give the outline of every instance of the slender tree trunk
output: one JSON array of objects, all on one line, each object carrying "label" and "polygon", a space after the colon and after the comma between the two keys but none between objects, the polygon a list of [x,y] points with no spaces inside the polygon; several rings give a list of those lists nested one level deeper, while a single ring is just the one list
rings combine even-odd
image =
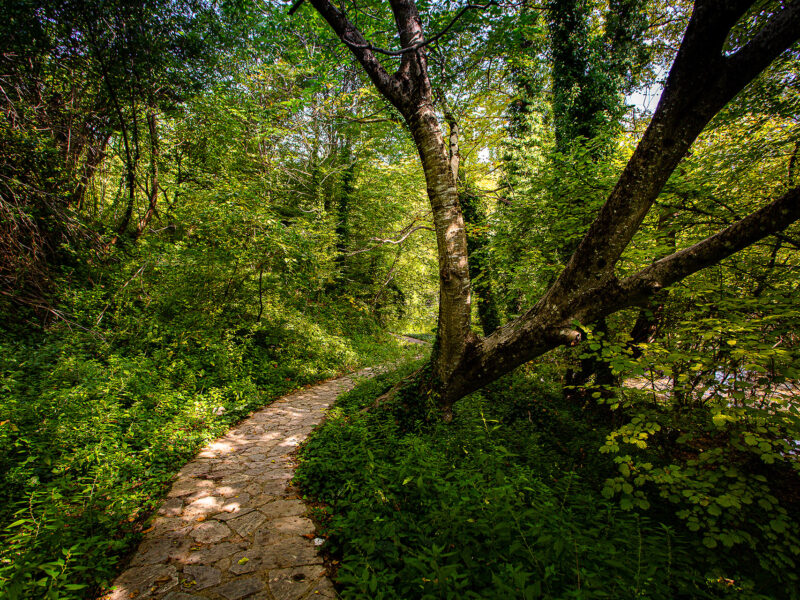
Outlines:
[{"label": "slender tree trunk", "polygon": [[[474,300],[477,304],[478,316],[485,335],[489,335],[501,325],[493,290],[487,252],[488,248],[484,238],[478,235],[472,234],[465,230],[467,246],[470,278]],[[450,170],[457,185],[459,201],[465,226],[486,226],[486,217],[478,197],[470,187],[461,168],[461,159],[459,146],[460,126],[442,94],[441,101],[445,108],[444,116],[449,128],[448,147]]]},{"label": "slender tree trunk", "polygon": [[148,192],[148,207],[145,213],[139,221],[132,238],[136,240],[141,236],[157,211],[157,206],[159,187],[159,171],[158,167],[159,151],[159,145],[157,125],[157,117],[155,111],[152,110],[147,113],[147,122],[150,140],[150,180]]},{"label": "slender tree trunk", "polygon": [[790,157],[788,165],[788,182],[790,186],[797,185],[798,181],[798,157],[800,154],[800,141],[795,143],[794,149]]},{"label": "slender tree trunk", "polygon": [[79,181],[71,196],[69,204],[72,206],[77,206],[79,211],[83,209],[86,192],[89,184],[95,172],[105,158],[107,145],[110,139],[110,135],[104,135],[97,147],[90,144],[87,147],[87,154],[79,177]]},{"label": "slender tree trunk", "polygon": [[459,196],[464,217],[467,227],[467,243],[469,255],[469,267],[473,293],[473,299],[477,306],[477,313],[484,335],[491,335],[501,324],[492,278],[492,271],[486,234],[487,224],[487,217],[478,197],[468,183],[464,183],[461,188]]},{"label": "slender tree trunk", "polygon": [[342,175],[335,211],[335,233],[336,239],[335,248],[336,279],[333,286],[341,286],[348,276],[348,265],[346,253],[350,238],[350,205],[355,188],[355,177],[356,163],[353,158],[349,140],[343,149],[342,156],[346,166]]},{"label": "slender tree trunk", "polygon": [[265,265],[263,261],[259,266],[258,291],[259,308],[256,320],[257,323],[260,322],[263,312],[263,274]]}]

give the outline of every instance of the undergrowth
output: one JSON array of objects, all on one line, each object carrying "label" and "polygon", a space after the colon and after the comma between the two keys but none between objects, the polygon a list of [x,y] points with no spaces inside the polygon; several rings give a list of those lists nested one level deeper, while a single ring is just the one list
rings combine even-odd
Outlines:
[{"label": "undergrowth", "polygon": [[[264,295],[261,319],[237,306],[198,319],[199,306],[180,310],[195,298],[183,287],[184,299],[175,298],[176,289],[158,289],[145,304],[146,294],[106,293],[96,286],[75,290],[66,310],[74,319],[37,332],[7,323],[0,339],[0,595],[9,600],[36,598],[67,599],[93,597],[114,578],[120,559],[136,546],[145,518],[157,506],[175,472],[205,444],[256,409],[291,390],[366,364],[379,364],[396,358],[403,352],[391,337],[380,332],[369,316],[334,304],[311,307]],[[163,286],[163,281],[147,280],[141,286]],[[122,283],[130,274],[120,273]]]},{"label": "undergrowth", "polygon": [[453,423],[407,423],[398,418],[401,409],[390,404],[364,413],[360,410],[414,368],[409,367],[364,383],[339,399],[328,421],[305,445],[296,479],[306,494],[323,504],[316,517],[332,560],[338,567],[338,587],[343,598],[395,599],[518,598],[715,598],[733,595],[740,598],[791,597],[785,589],[775,597],[758,590],[751,579],[726,579],[717,569],[727,559],[716,556],[664,506],[627,510],[602,496],[603,482],[617,467],[598,451],[609,430],[560,398],[560,390],[543,382],[553,380],[539,373],[521,371],[458,403]]}]

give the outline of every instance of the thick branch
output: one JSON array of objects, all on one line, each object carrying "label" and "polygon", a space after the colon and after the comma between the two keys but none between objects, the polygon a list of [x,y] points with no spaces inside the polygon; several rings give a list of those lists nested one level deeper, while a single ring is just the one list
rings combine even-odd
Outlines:
[{"label": "thick branch", "polygon": [[397,106],[401,99],[402,93],[397,78],[390,75],[381,64],[367,43],[362,33],[349,20],[344,13],[339,10],[328,0],[309,0],[317,11],[321,14],[341,40],[348,46],[351,52],[362,66],[378,90]]},{"label": "thick branch", "polygon": [[299,9],[302,4],[304,0],[296,0],[289,10],[288,13],[289,16],[293,16],[295,12]]},{"label": "thick branch", "polygon": [[405,112],[401,109],[406,119],[410,119],[411,115],[423,105],[431,103],[431,91],[427,68],[427,58],[425,50],[421,47],[425,46],[425,36],[420,16],[414,0],[389,0],[401,46],[410,48],[415,46],[419,46],[415,51],[404,53],[398,70],[395,75],[399,81],[405,83],[411,93],[407,94],[406,99],[411,101],[406,108]]},{"label": "thick branch", "polygon": [[615,264],[639,227],[656,198],[681,159],[711,118],[784,50],[800,37],[800,3],[796,0],[787,8],[776,14],[757,36],[734,56],[726,58],[721,51],[731,28],[747,8],[747,2],[701,2],[696,6],[652,121],[606,202],[559,279],[547,294],[551,297],[567,295],[600,285],[612,273]]},{"label": "thick branch", "polygon": [[657,291],[698,271],[715,264],[759,240],[772,234],[780,232],[800,218],[800,187],[795,187],[773,202],[723,230],[694,245],[655,262],[635,275],[627,278],[620,283],[628,304],[636,304]]},{"label": "thick branch", "polygon": [[520,318],[500,328],[493,334],[481,340],[475,340],[462,361],[457,388],[451,393],[457,398],[477,389],[515,368],[561,345],[573,345],[580,341],[580,336],[573,327],[573,322],[589,323],[627,307],[640,304],[659,290],[692,274],[716,263],[765,237],[779,232],[800,219],[800,187],[796,187],[761,209],[697,244],[664,258],[621,282],[612,276],[607,277],[596,287],[570,297],[544,299]]},{"label": "thick branch", "polygon": [[800,28],[800,2],[795,0],[782,8],[765,24],[745,46],[727,59],[729,76],[749,81],[774,60],[777,56],[798,39]]}]

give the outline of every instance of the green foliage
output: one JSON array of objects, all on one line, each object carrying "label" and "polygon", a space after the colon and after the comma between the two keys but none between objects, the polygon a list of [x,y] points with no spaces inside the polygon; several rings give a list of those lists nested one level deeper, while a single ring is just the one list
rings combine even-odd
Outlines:
[{"label": "green foliage", "polygon": [[90,237],[76,214],[65,206],[65,200],[74,183],[70,173],[63,166],[58,148],[50,137],[37,131],[25,131],[12,128],[5,119],[0,119],[0,293],[0,309],[10,304],[34,305],[53,291],[54,265],[70,262],[71,252],[79,248],[84,238]]},{"label": "green foliage", "polygon": [[702,573],[696,570],[684,540],[669,526],[661,525],[646,516],[621,510],[598,495],[596,465],[584,464],[593,439],[601,441],[570,407],[555,403],[551,392],[534,382],[542,376],[541,372],[510,380],[458,404],[454,422],[401,430],[391,405],[363,413],[359,410],[409,370],[365,383],[341,398],[332,416],[307,444],[296,479],[305,491],[328,506],[319,516],[329,549],[341,563],[338,574],[343,598],[539,598],[702,597],[705,589]]},{"label": "green foliage", "polygon": [[[531,115],[529,119],[537,128],[534,133],[519,140],[510,140],[507,145],[507,159],[518,163],[508,177],[514,191],[512,203],[496,211],[490,221],[494,232],[491,249],[499,283],[509,316],[520,314],[520,308],[533,305],[561,271],[588,228],[591,219],[602,204],[615,179],[621,156],[610,157],[604,161],[597,161],[595,155],[598,149],[613,142],[606,135],[587,141],[567,153],[556,151],[547,137],[543,143],[536,115]],[[530,145],[539,146],[531,151]]]},{"label": "green foliage", "polygon": [[[575,354],[556,352],[557,372],[603,364],[617,385],[600,385],[601,373],[596,369],[584,389],[566,391],[584,402],[588,417],[610,428],[600,449],[613,469],[599,490],[626,512],[646,514],[670,524],[695,549],[710,586],[717,594],[750,597],[797,597],[799,491],[797,377],[797,228],[775,239],[766,240],[660,294],[643,310],[616,315],[605,324],[583,324],[585,342]],[[586,24],[561,30],[552,41],[564,51],[561,80],[553,82],[554,99],[528,98],[529,111],[524,120],[518,118],[507,145],[508,177],[515,201],[496,212],[493,251],[509,315],[534,302],[556,276],[605,196],[639,135],[636,131],[616,158],[601,149],[615,146],[604,139],[576,140],[579,125],[601,134],[615,129],[591,120],[593,106],[614,98],[598,93],[607,74],[573,67],[597,60],[589,43],[575,43],[592,35]],[[795,52],[788,52],[715,119],[669,181],[654,210],[614,271],[620,279],[663,257],[705,238],[797,184],[797,127],[787,116],[797,107],[796,89],[776,82],[796,78]],[[551,152],[559,128],[571,131],[561,139],[573,144],[569,152]],[[745,30],[758,21],[750,17],[739,24]],[[549,127],[547,109],[553,110],[554,125]],[[588,102],[581,102],[581,94],[591,89]],[[562,8],[570,3],[553,3],[549,9]],[[572,3],[585,12],[586,3]]]},{"label": "green foliage", "polygon": [[[597,9],[592,3],[585,0],[550,0],[547,8],[550,48],[552,59],[553,122],[557,149],[562,153],[585,140],[591,140],[603,133],[617,128],[624,110],[623,93],[632,86],[647,55],[643,35],[647,25],[645,17],[645,3],[640,0],[617,0],[609,3],[609,10],[604,14],[603,33],[592,32]],[[602,154],[602,149],[598,149],[596,156]]]},{"label": "green foliage", "polygon": [[[5,86],[0,138],[0,597],[15,599],[94,597],[135,542],[176,469],[204,444],[253,410],[291,389],[361,365],[395,360],[402,352],[377,326],[428,331],[436,316],[437,254],[417,155],[396,115],[350,67],[345,46],[320,42],[321,18],[290,18],[285,5],[232,2],[23,2],[10,6],[0,27]],[[365,414],[359,411],[410,369],[372,381],[342,399],[329,422],[310,442],[297,480],[328,507],[321,513],[345,598],[554,598],[797,597],[800,426],[791,388],[798,381],[797,229],[762,243],[662,295],[639,314],[622,313],[602,327],[584,324],[586,345],[556,353],[457,405],[453,424],[435,423],[433,398],[400,400]],[[569,258],[647,122],[622,99],[642,76],[660,79],[690,12],[687,3],[549,1],[546,6],[468,10],[429,52],[433,83],[461,122],[462,163],[474,185],[463,197],[476,304],[486,332],[535,303]],[[797,183],[797,50],[784,55],[722,112],[681,163],[616,272],[622,277],[719,229]],[[588,382],[583,406],[563,400],[559,382],[581,360],[607,365],[620,387]],[[372,43],[388,47],[396,42],[380,23],[389,5],[374,2],[350,13]],[[450,27],[454,4],[421,5],[429,32]],[[742,44],[767,13],[759,4],[730,37],[731,49]],[[638,319],[651,326],[646,340],[627,334]],[[503,177],[491,160],[499,146],[506,153]],[[482,315],[496,291],[501,309]],[[44,318],[46,329],[31,328],[31,313]],[[506,106],[510,80],[518,89],[511,107]],[[662,64],[641,64],[651,51]]]},{"label": "green foliage", "polygon": [[624,335],[609,340],[589,330],[583,357],[596,356],[609,364],[624,386],[612,389],[606,398],[597,390],[594,397],[611,409],[615,424],[599,451],[612,457],[617,471],[605,480],[603,497],[617,499],[622,509],[652,510],[670,513],[709,550],[707,561],[710,575],[745,584],[749,589],[772,593],[776,580],[788,591],[776,597],[796,597],[800,534],[796,519],[800,481],[796,439],[800,438],[800,418],[794,390],[799,356],[793,343],[775,342],[778,332],[796,328],[798,315],[793,299],[774,289],[759,301],[738,297],[733,283],[730,288],[709,287],[698,276],[685,289],[673,291],[668,312],[660,314],[665,333],[652,342],[638,345],[638,358]]}]

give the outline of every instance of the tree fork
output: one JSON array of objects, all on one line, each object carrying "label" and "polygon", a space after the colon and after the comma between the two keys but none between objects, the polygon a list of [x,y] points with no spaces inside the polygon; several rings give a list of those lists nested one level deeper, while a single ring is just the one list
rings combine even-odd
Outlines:
[{"label": "tree fork", "polygon": [[600,211],[559,277],[537,303],[521,317],[481,339],[470,330],[470,284],[464,223],[442,130],[432,105],[431,86],[427,71],[425,36],[414,0],[390,0],[402,49],[400,67],[390,76],[361,32],[328,0],[309,0],[351,51],[379,91],[400,111],[408,124],[421,159],[435,223],[440,273],[439,331],[431,359],[434,384],[446,419],[458,399],[556,347],[580,342],[574,323],[590,323],[628,306],[642,306],[655,292],[746,247],[761,238],[779,232],[800,218],[800,188],[794,188],[770,204],[704,241],[660,260],[620,282],[613,269],[680,160],[710,120],[779,55],[800,38],[800,0],[784,3],[743,47],[731,54],[722,51],[731,29],[754,3],[750,0],[698,0],[651,123]]}]

